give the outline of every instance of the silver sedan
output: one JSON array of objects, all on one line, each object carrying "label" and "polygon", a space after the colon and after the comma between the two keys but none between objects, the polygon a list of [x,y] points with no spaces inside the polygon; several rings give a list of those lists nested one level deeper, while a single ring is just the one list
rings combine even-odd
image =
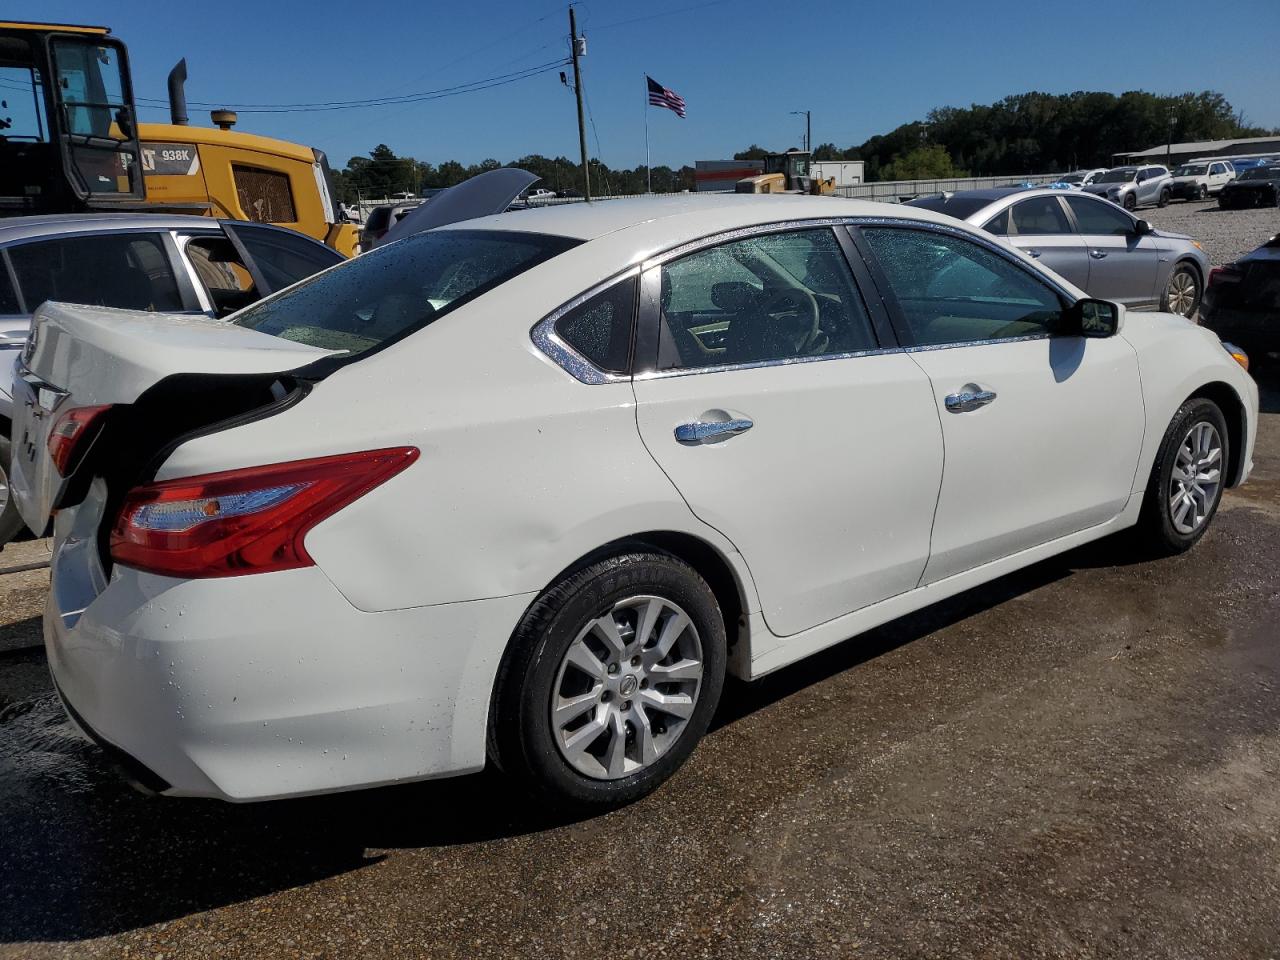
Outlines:
[{"label": "silver sedan", "polygon": [[1122,303],[1129,307],[1152,308],[1189,317],[1197,314],[1209,269],[1209,260],[1200,244],[1188,236],[1160,231],[1107,200],[1082,193],[1045,189],[1030,190],[1006,188],[949,193],[915,199],[909,204],[942,213],[981,227],[1006,240],[1094,297]]}]

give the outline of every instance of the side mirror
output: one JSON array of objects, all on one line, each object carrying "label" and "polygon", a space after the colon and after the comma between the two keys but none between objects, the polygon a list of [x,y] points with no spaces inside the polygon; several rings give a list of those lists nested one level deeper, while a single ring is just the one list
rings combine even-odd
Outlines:
[{"label": "side mirror", "polygon": [[1086,298],[1077,301],[1064,312],[1062,319],[1061,334],[1069,336],[1078,336],[1086,338],[1107,338],[1115,335],[1119,332],[1121,315],[1119,306],[1109,301]]},{"label": "side mirror", "polygon": [[1154,229],[1150,222],[1144,219],[1138,219],[1135,224],[1134,231],[1138,236],[1148,235],[1152,233]]}]

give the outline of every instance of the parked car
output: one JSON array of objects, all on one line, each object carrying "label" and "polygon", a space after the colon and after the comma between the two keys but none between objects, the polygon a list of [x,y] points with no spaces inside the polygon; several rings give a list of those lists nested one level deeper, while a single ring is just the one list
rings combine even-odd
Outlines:
[{"label": "parked car", "polygon": [[1261,360],[1280,352],[1280,234],[1237,261],[1212,271],[1205,295],[1200,323],[1256,355]]},{"label": "parked car", "polygon": [[22,522],[9,495],[10,428],[14,415],[12,395],[14,362],[28,335],[32,313],[46,299],[108,307],[221,317],[289,284],[342,261],[344,257],[327,246],[292,230],[249,222],[154,214],[85,214],[0,219],[0,548],[22,529]]},{"label": "parked car", "polygon": [[1270,163],[1277,162],[1280,158],[1250,157],[1251,158],[1235,159],[1231,160],[1232,165],[1238,176],[1242,176],[1245,171],[1261,166],[1264,166]]},{"label": "parked car", "polygon": [[1220,160],[1200,161],[1183,164],[1174,170],[1169,181],[1170,196],[1174,199],[1193,200],[1204,200],[1219,193],[1225,185],[1236,177],[1236,172],[1230,161]]},{"label": "parked car", "polygon": [[1060,189],[1080,190],[1094,182],[1101,175],[1107,172],[1105,168],[1096,168],[1088,170],[1082,170],[1065,174],[1049,186]]},{"label": "parked car", "polygon": [[1082,189],[1086,192],[1105,197],[1129,210],[1148,205],[1166,206],[1170,199],[1169,172],[1166,167],[1159,165],[1116,167],[1096,177],[1095,181]]},{"label": "parked car", "polygon": [[1157,230],[1111,202],[1086,193],[995,189],[956,192],[917,199],[907,204],[958,218],[1000,236],[1094,297],[1116,301],[1131,307],[1152,307],[1192,318],[1197,312],[1209,267],[1208,257],[1199,243],[1187,236]]},{"label": "parked car", "polygon": [[370,210],[361,232],[361,250],[367,251],[377,247],[386,233],[408,213],[422,204],[423,199],[407,202],[378,206]]},{"label": "parked car", "polygon": [[1280,163],[1272,163],[1267,165],[1252,167],[1241,174],[1237,179],[1226,185],[1220,193],[1218,201],[1220,208],[1227,209],[1280,206]]},{"label": "parked car", "polygon": [[837,198],[744,196],[659,198],[547,207],[421,232],[312,278],[221,323],[45,303],[22,359],[13,486],[25,519],[39,528],[57,506],[45,648],[57,691],[73,720],[154,791],[246,801],[456,774],[494,765],[548,803],[597,810],[652,791],[684,762],[714,715],[726,672],[754,679],[910,611],[1085,542],[1130,528],[1151,550],[1187,551],[1210,525],[1223,490],[1249,475],[1257,420],[1258,389],[1213,333],[1183,320],[1094,299],[986,232],[928,211]]}]

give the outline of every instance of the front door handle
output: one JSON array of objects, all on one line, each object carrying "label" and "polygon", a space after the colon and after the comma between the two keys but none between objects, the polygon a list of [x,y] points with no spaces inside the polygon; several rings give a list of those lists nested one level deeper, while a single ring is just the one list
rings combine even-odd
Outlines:
[{"label": "front door handle", "polygon": [[1107,251],[1096,249],[1090,250],[1090,256],[1095,259],[1103,259],[1107,257]]},{"label": "front door handle", "polygon": [[1030,257],[1037,259],[1041,258],[1041,251],[1038,249],[1030,248],[1025,251]]},{"label": "front door handle", "polygon": [[974,384],[966,384],[959,392],[946,396],[944,402],[946,409],[952,413],[961,413],[973,411],[989,404],[997,398],[997,394],[993,391],[981,389]]},{"label": "front door handle", "polygon": [[695,421],[678,425],[674,430],[675,439],[682,444],[693,445],[708,443],[738,435],[748,430],[754,425],[752,420],[743,418],[720,421]]}]

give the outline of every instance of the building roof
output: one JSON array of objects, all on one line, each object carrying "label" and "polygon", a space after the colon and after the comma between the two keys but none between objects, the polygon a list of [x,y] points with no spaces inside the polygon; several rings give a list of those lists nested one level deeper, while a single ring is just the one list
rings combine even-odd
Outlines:
[{"label": "building roof", "polygon": [[1125,152],[1115,155],[1132,158],[1157,157],[1163,156],[1167,153],[1182,154],[1209,153],[1257,144],[1268,143],[1280,143],[1280,136],[1271,136],[1162,144],[1141,151]]}]

